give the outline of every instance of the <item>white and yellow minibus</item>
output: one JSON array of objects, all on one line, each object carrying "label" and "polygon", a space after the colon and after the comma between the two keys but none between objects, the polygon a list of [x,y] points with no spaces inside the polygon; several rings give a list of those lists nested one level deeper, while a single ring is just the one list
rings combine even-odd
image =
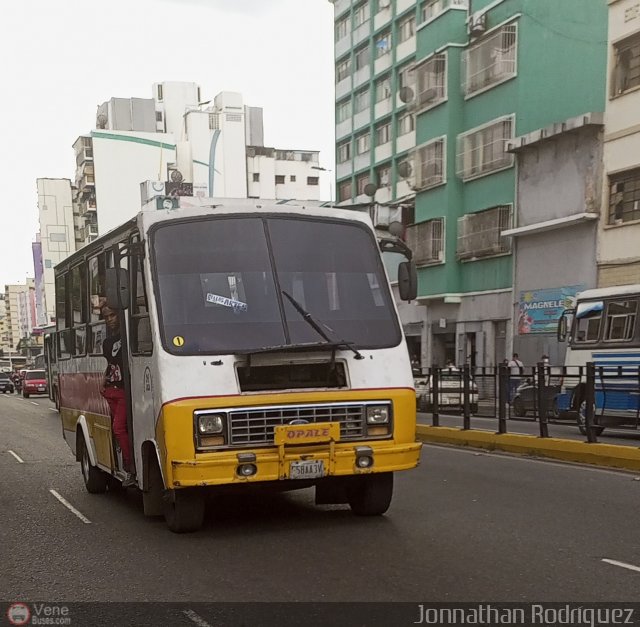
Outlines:
[{"label": "white and yellow minibus", "polygon": [[[388,509],[392,498],[394,472],[417,466],[421,444],[415,441],[416,409],[410,360],[380,250],[411,254],[402,242],[394,238],[379,241],[366,213],[330,208],[279,205],[269,201],[159,197],[148,203],[136,217],[81,249],[56,266],[55,386],[65,438],[80,464],[87,490],[95,494],[119,487],[125,476],[121,451],[114,437],[109,407],[101,393],[106,365],[102,347],[109,334],[100,310],[104,303],[119,311],[128,430],[135,484],[142,491],[145,515],[163,515],[171,531],[186,532],[201,527],[207,494],[223,486],[290,489],[315,486],[317,503],[347,503],[357,515],[380,515]],[[415,299],[416,277],[414,263],[406,260],[398,268],[398,289],[403,299]]]}]

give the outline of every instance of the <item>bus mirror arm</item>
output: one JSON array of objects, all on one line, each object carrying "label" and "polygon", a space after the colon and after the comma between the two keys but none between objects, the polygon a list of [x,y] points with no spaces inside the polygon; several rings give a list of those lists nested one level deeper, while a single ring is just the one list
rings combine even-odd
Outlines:
[{"label": "bus mirror arm", "polygon": [[390,252],[402,254],[409,261],[411,261],[413,257],[413,253],[404,241],[398,238],[393,239],[385,238],[379,240],[379,247],[382,253],[386,252]]}]

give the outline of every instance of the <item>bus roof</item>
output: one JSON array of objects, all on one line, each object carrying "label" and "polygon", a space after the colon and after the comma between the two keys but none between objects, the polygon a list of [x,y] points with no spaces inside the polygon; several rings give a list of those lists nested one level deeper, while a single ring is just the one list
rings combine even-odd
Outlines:
[{"label": "bus roof", "polygon": [[633,284],[629,285],[626,285],[614,287],[590,289],[579,293],[577,297],[578,301],[590,299],[594,299],[630,295],[640,294],[640,284]]}]

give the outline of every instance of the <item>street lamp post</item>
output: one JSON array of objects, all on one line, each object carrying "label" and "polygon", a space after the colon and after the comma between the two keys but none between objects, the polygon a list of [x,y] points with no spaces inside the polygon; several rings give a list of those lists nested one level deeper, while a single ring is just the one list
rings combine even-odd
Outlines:
[{"label": "street lamp post", "polygon": [[[333,177],[329,176],[329,185],[330,197],[330,201],[333,205],[334,198],[333,197],[333,189],[332,178]],[[311,170],[312,169],[324,172],[332,173],[332,170],[319,166],[311,166]]]}]

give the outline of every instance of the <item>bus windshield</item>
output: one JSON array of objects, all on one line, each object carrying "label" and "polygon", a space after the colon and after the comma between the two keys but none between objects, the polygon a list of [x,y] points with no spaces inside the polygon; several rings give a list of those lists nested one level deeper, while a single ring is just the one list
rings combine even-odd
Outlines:
[{"label": "bus windshield", "polygon": [[574,325],[573,342],[578,343],[597,342],[600,334],[600,328],[604,307],[603,301],[586,301],[578,304],[575,315]]},{"label": "bus windshield", "polygon": [[320,324],[332,341],[345,341],[358,348],[380,348],[396,346],[402,339],[375,238],[363,225],[347,222],[279,217],[233,216],[161,224],[152,235],[159,315],[165,349],[175,354],[211,354],[246,353],[274,346],[297,346],[327,342],[303,317],[284,293],[289,295]]}]

